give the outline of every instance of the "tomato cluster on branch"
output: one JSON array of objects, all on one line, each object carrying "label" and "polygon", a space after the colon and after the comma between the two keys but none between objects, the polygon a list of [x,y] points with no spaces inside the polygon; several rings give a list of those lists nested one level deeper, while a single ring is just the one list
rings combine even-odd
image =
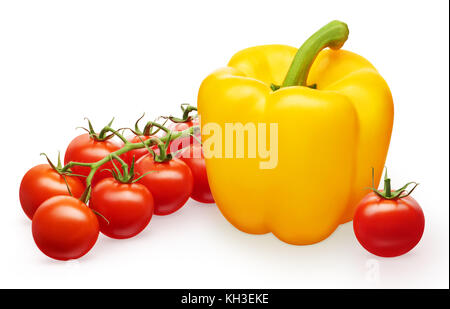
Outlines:
[{"label": "tomato cluster on branch", "polygon": [[120,239],[133,237],[146,228],[153,215],[169,215],[182,207],[190,197],[202,203],[214,203],[207,179],[205,164],[201,147],[198,117],[192,115],[196,107],[184,104],[181,107],[183,113],[181,118],[171,117],[160,117],[154,121],[148,121],[142,131],[139,126],[139,122],[144,116],[138,119],[133,129],[128,129],[133,134],[126,138],[124,133],[127,129],[114,129],[111,122],[97,133],[89,120],[85,133],[78,136],[69,143],[65,153],[63,167],[59,157],[56,166],[47,158],[49,164],[41,164],[30,169],[23,178],[20,188],[20,202],[25,213],[32,221],[32,229],[34,240],[41,251],[50,257],[62,260],[78,258],[87,253],[95,243],[100,232],[110,237]]}]

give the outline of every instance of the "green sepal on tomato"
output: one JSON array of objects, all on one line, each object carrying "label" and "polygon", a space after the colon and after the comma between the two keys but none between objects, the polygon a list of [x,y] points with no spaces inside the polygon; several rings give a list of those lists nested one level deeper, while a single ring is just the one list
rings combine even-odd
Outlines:
[{"label": "green sepal on tomato", "polygon": [[[170,133],[180,132],[195,126],[199,126],[199,120],[198,115],[191,115],[192,112],[197,111],[197,107],[185,103],[181,105],[182,114],[181,118],[170,116],[165,118],[171,121],[166,130],[165,131],[166,135]],[[174,153],[195,144],[201,145],[200,138],[201,140],[200,132],[198,129],[193,135],[184,137],[171,141],[168,148],[171,153]]]},{"label": "green sepal on tomato", "polygon": [[[64,164],[71,162],[94,163],[104,158],[114,152],[122,148],[124,145],[122,141],[117,141],[111,138],[115,135],[114,134],[110,134],[104,129],[110,126],[112,121],[99,133],[95,132],[89,120],[88,119],[89,129],[84,129],[89,132],[76,137],[71,141],[66,150],[64,160]],[[109,160],[107,163],[103,164],[95,174],[92,180],[92,185],[94,185],[102,179],[110,177],[110,174],[104,169],[113,169],[112,163]],[[71,168],[74,173],[82,175],[81,179],[85,184],[85,177],[89,176],[90,167],[76,165]]]}]

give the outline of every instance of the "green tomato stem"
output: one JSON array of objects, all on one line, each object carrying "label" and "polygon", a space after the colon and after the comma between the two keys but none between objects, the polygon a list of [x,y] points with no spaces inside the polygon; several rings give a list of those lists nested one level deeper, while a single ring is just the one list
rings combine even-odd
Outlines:
[{"label": "green tomato stem", "polygon": [[[375,188],[374,179],[374,170],[372,167],[372,188],[370,188],[375,194],[384,199],[392,200],[402,198],[404,198],[410,195],[415,189],[419,184],[415,182],[409,182],[399,189],[395,190],[392,190],[391,185],[391,180],[392,179],[388,178],[387,171],[387,167],[386,169],[384,177],[384,188],[382,192],[378,190]],[[414,186],[411,190],[407,191],[407,188],[413,184]]]},{"label": "green tomato stem", "polygon": [[390,198],[392,195],[391,184],[391,180],[387,175],[387,167],[385,171],[384,186],[384,193],[386,197],[386,198]]},{"label": "green tomato stem", "polygon": [[[159,123],[153,121],[149,121],[144,128],[142,135],[147,136],[153,135],[157,133],[159,130],[163,130],[164,132],[168,133],[171,131]],[[152,132],[152,128],[154,127],[155,127],[159,128],[154,132]]]},{"label": "green tomato stem", "polygon": [[[181,137],[189,136],[193,134],[194,130],[198,129],[198,126],[194,126],[182,131],[178,132],[174,132],[163,137],[159,138],[152,138],[142,142],[138,143],[131,143],[127,141],[124,146],[120,149],[112,153],[100,160],[96,162],[91,163],[77,162],[72,161],[67,163],[62,169],[63,172],[68,171],[71,167],[76,166],[82,166],[89,167],[90,171],[86,179],[86,190],[90,190],[93,178],[98,169],[104,164],[111,160],[111,158],[116,158],[132,150],[139,149],[155,145],[162,146],[161,143],[163,144]],[[85,196],[85,202],[87,202],[89,198],[89,192],[86,192]],[[112,132],[117,135],[115,130],[108,128]]]},{"label": "green tomato stem", "polygon": [[123,143],[126,144],[130,143],[123,135],[116,130],[115,130],[112,128],[108,126],[104,128],[105,132],[105,133],[109,131],[110,132],[111,132],[122,140]]},{"label": "green tomato stem", "polygon": [[182,118],[179,118],[171,116],[168,118],[173,122],[178,123],[182,123],[187,122],[192,120],[192,117],[188,115],[193,111],[197,111],[197,107],[190,105],[186,103],[187,104],[181,104],[181,108],[183,113]]}]

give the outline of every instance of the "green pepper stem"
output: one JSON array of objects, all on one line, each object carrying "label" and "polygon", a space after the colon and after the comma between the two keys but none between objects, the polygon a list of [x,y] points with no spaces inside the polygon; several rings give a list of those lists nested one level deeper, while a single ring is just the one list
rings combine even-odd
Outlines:
[{"label": "green pepper stem", "polygon": [[307,86],[307,79],[309,71],[315,59],[321,50],[327,47],[334,49],[340,49],[348,38],[349,31],[347,25],[340,21],[335,20],[329,23],[320,29],[304,42],[297,52],[293,60],[283,83],[281,87],[298,86]]}]

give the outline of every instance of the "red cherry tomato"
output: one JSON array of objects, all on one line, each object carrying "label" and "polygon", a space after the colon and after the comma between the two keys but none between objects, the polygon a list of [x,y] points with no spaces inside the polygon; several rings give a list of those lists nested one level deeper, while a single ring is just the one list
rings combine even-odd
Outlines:
[{"label": "red cherry tomato", "polygon": [[205,162],[202,149],[200,144],[192,145],[180,153],[179,158],[188,165],[191,170],[193,177],[194,181],[193,190],[191,196],[196,201],[203,203],[214,203],[214,201],[210,188],[207,177]]},{"label": "red cherry tomato", "polygon": [[100,232],[110,237],[120,239],[129,238],[134,236],[141,232],[148,224],[152,216],[154,203],[152,195],[144,185],[137,183],[122,183],[113,178],[106,178],[98,182],[92,191],[89,207],[95,210],[107,219],[110,223],[99,217]]},{"label": "red cherry tomato", "polygon": [[[72,176],[62,176],[48,164],[41,164],[30,169],[24,176],[21,183],[19,192],[20,202],[23,210],[28,217],[32,219],[35,212],[42,203],[51,197],[59,195],[72,195],[77,198],[81,197],[85,189],[83,183],[76,177]],[[69,192],[67,186],[69,187],[70,193]]]},{"label": "red cherry tomato", "polygon": [[99,231],[99,226],[96,215],[81,201],[71,196],[55,196],[45,201],[37,210],[32,221],[32,231],[35,243],[42,252],[48,256],[55,259],[62,260],[76,259],[87,253],[94,245],[98,237]]},{"label": "red cherry tomato", "polygon": [[[195,135],[196,139],[192,136],[188,136],[179,138],[170,142],[169,149],[171,153],[194,144],[195,146],[196,144],[201,145],[198,141],[201,137],[199,133],[196,133]],[[199,124],[199,120],[200,119],[196,118],[191,121],[179,123],[173,123],[168,126],[168,129],[173,132],[179,132],[188,129],[193,126],[198,126]]]},{"label": "red cherry tomato", "polygon": [[[142,157],[148,154],[150,154],[149,153],[148,149],[144,147],[144,148],[137,149],[129,151],[130,152],[125,153],[123,157],[126,163],[130,165],[134,155],[135,161],[135,162]],[[151,138],[153,136],[136,136],[136,135],[128,139],[132,143],[139,143],[143,141],[145,141]],[[151,149],[156,150],[158,146],[152,146]]]},{"label": "red cherry tomato", "polygon": [[139,180],[139,183],[144,184],[152,194],[154,199],[154,213],[157,215],[167,215],[173,213],[184,205],[191,195],[193,187],[193,178],[190,168],[182,161],[178,159],[174,159],[161,163],[155,162],[152,155],[147,155],[137,160],[135,168],[137,178],[150,171],[152,171]]},{"label": "red cherry tomato", "polygon": [[425,221],[423,211],[417,202],[411,196],[389,200],[379,196],[372,191],[362,200],[356,210],[353,222],[354,231],[357,238],[361,245],[370,252],[381,257],[395,257],[406,253],[416,246],[423,234]]},{"label": "red cherry tomato", "polygon": [[[66,150],[64,162],[66,164],[71,161],[90,163],[96,162],[107,156],[111,153],[116,151],[123,147],[123,143],[110,139],[99,141],[96,140],[86,133],[79,136],[73,139]],[[110,172],[102,169],[112,169],[113,167],[111,160],[101,166],[95,174],[91,184],[94,185],[100,180],[111,176]],[[74,174],[78,174],[86,176],[88,175],[90,171],[89,167],[79,166],[73,166],[71,169]],[[114,162],[120,169],[120,164],[116,161]],[[85,177],[80,177],[84,184],[85,182]]]}]

